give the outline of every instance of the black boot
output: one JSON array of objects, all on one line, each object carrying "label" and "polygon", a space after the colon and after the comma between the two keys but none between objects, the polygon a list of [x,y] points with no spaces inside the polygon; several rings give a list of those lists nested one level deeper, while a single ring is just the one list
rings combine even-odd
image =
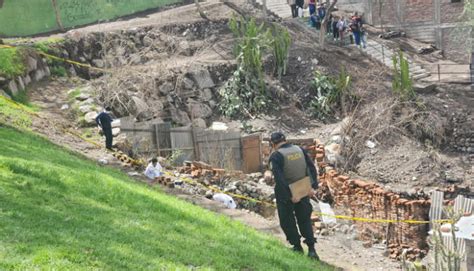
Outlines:
[{"label": "black boot", "polygon": [[294,251],[299,253],[303,253],[303,249],[301,245],[299,243],[298,245],[294,245],[292,249]]},{"label": "black boot", "polygon": [[308,257],[310,257],[312,259],[317,260],[319,261],[320,259],[317,253],[316,252],[314,245],[309,245],[308,248]]}]

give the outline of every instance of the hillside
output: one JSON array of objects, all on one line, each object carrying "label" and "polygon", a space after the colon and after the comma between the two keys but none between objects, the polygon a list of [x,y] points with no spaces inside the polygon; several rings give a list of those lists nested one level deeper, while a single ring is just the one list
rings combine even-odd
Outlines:
[{"label": "hillside", "polygon": [[201,268],[208,270],[332,270],[292,252],[275,239],[261,234],[225,217],[217,215],[135,182],[116,170],[97,166],[92,162],[53,144],[31,133],[19,131],[9,127],[0,126],[0,242],[0,270],[27,270],[36,269],[79,270],[103,269],[108,270],[151,270],[164,269],[168,270]]}]

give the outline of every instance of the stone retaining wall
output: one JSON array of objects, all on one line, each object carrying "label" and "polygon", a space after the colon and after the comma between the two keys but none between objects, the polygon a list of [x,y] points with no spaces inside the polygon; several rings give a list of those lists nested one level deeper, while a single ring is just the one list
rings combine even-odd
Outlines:
[{"label": "stone retaining wall", "polygon": [[0,76],[0,94],[9,98],[16,96],[22,91],[26,89],[26,87],[32,83],[41,81],[43,79],[50,76],[51,74],[49,67],[48,67],[46,59],[42,57],[33,51],[27,51],[25,57],[24,55],[25,70],[24,74],[17,76],[13,78],[8,78]]}]

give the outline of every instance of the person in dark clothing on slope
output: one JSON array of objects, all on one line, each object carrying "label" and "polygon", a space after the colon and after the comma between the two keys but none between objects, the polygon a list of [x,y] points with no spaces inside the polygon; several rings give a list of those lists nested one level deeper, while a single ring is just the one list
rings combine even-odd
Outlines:
[{"label": "person in dark clothing on slope", "polygon": [[110,107],[106,107],[104,111],[97,115],[96,120],[97,125],[101,128],[106,139],[106,148],[110,150],[112,150],[113,137],[112,132],[112,126],[111,124],[113,120],[110,114],[111,114],[111,109]]},{"label": "person in dark clothing on slope", "polygon": [[[308,256],[315,259],[319,259],[315,249],[315,241],[311,220],[312,206],[309,199],[314,195],[314,189],[318,188],[317,173],[314,163],[307,153],[300,147],[287,143],[285,136],[281,132],[276,132],[271,135],[271,143],[274,150],[269,160],[275,181],[275,195],[280,225],[284,232],[289,243],[293,246],[293,250],[302,253],[303,249],[300,242],[301,237],[300,234],[305,238],[305,242],[308,247]],[[290,189],[289,183],[302,179],[309,175],[312,189],[307,193],[309,194],[298,201],[293,197]]]}]

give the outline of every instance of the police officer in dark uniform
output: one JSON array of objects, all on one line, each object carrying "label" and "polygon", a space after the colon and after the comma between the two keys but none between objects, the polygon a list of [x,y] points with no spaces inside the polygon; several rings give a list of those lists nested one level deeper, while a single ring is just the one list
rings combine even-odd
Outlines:
[{"label": "police officer in dark uniform", "polygon": [[112,130],[112,126],[111,124],[113,120],[111,116],[111,109],[110,107],[106,107],[104,111],[97,115],[96,119],[95,119],[97,124],[102,130],[105,136],[106,140],[106,148],[110,150],[112,150],[113,137]]},{"label": "police officer in dark uniform", "polygon": [[[274,150],[269,160],[275,181],[275,194],[280,225],[284,232],[288,241],[293,246],[293,250],[302,253],[303,249],[300,242],[301,237],[300,234],[305,238],[305,242],[308,247],[308,256],[315,259],[319,259],[315,249],[315,240],[311,220],[312,206],[310,202],[310,197],[314,195],[314,189],[318,188],[317,173],[314,163],[307,153],[300,147],[287,143],[284,135],[280,132],[276,132],[271,135],[271,143]],[[312,191],[298,202],[295,203],[288,184],[304,178],[309,175],[311,180]],[[297,223],[299,228],[298,233]]]}]

